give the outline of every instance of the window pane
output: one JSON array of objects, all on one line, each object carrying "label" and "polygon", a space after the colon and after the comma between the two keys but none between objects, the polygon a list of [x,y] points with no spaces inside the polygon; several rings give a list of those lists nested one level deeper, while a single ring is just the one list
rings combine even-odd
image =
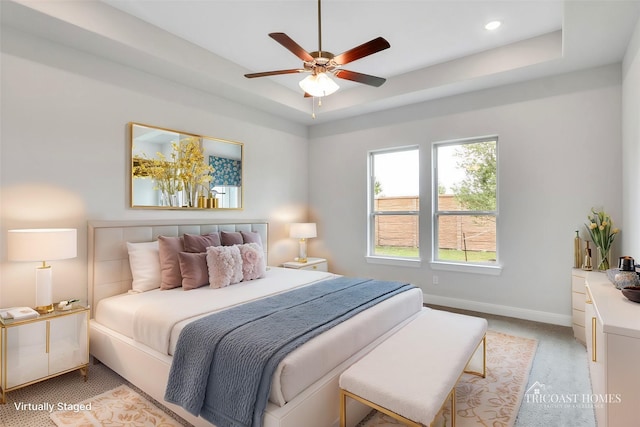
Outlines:
[{"label": "window pane", "polygon": [[381,196],[383,197],[376,197],[374,201],[374,212],[385,211],[393,212],[406,211],[419,211],[419,200],[418,196],[393,196],[387,197]]},{"label": "window pane", "polygon": [[480,262],[496,263],[496,224],[494,216],[448,215],[439,215],[438,220],[438,251],[436,259],[443,261]]},{"label": "window pane", "polygon": [[372,160],[374,183],[373,181],[374,203],[373,208],[375,212],[384,211],[417,211],[419,207],[418,189],[419,177],[419,155],[417,149],[406,150],[391,152],[373,153]]},{"label": "window pane", "polygon": [[484,141],[480,142],[437,146],[437,157],[438,211],[496,211],[496,185],[497,181],[496,141]]},{"label": "window pane", "polygon": [[419,257],[419,228],[417,215],[376,215],[374,218],[374,242],[373,255],[382,256],[405,257],[403,258]]}]

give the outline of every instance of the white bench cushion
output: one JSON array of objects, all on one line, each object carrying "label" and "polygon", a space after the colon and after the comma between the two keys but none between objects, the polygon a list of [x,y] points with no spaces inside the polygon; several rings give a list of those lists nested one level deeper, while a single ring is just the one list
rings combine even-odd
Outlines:
[{"label": "white bench cushion", "polygon": [[340,377],[340,388],[350,392],[416,422],[428,425],[433,421],[488,329],[486,319],[451,313],[427,308],[422,311],[419,316],[366,355],[345,371]]}]

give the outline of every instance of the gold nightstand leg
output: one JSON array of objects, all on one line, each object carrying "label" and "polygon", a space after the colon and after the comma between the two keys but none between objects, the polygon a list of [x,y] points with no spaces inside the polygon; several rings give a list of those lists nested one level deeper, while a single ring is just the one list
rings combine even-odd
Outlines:
[{"label": "gold nightstand leg", "polygon": [[87,382],[88,378],[88,366],[87,366],[79,369],[81,376],[83,376],[84,380],[84,382]]}]

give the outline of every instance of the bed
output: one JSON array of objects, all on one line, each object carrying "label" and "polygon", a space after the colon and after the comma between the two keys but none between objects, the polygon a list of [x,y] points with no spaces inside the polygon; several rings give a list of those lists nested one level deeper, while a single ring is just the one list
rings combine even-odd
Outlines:
[{"label": "bed", "polygon": [[[189,220],[171,221],[147,221],[91,221],[88,227],[88,298],[92,308],[90,352],[93,356],[193,425],[212,427],[208,421],[164,400],[165,392],[177,341],[181,330],[193,320],[203,317],[205,313],[214,312],[314,284],[335,277],[332,273],[269,267],[262,278],[219,289],[206,287],[185,291],[178,289],[130,293],[132,279],[126,242],[151,242],[162,236],[181,236],[185,234],[204,234],[223,231],[234,232],[240,231],[257,233],[261,238],[264,257],[268,260],[268,224],[264,221],[227,222],[223,221]],[[422,307],[422,292],[416,288],[390,298],[360,313],[314,338],[286,356],[278,366],[272,379],[269,397],[263,419],[264,427],[334,426],[338,424],[339,412],[338,376],[349,366],[416,316]],[[368,412],[367,408],[354,402],[349,411],[352,426]],[[141,313],[145,313],[157,323],[143,323]],[[188,298],[201,302],[194,305]]]}]

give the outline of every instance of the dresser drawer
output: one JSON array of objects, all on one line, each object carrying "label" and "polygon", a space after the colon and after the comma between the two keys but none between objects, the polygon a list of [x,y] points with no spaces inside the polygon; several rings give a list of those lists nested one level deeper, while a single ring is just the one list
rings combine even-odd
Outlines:
[{"label": "dresser drawer", "polygon": [[573,292],[572,295],[572,308],[584,311],[584,307],[586,299],[586,295],[585,293],[581,293]]},{"label": "dresser drawer", "polygon": [[584,310],[580,310],[574,309],[572,311],[572,323],[579,326],[584,327],[585,325],[585,314]]}]

